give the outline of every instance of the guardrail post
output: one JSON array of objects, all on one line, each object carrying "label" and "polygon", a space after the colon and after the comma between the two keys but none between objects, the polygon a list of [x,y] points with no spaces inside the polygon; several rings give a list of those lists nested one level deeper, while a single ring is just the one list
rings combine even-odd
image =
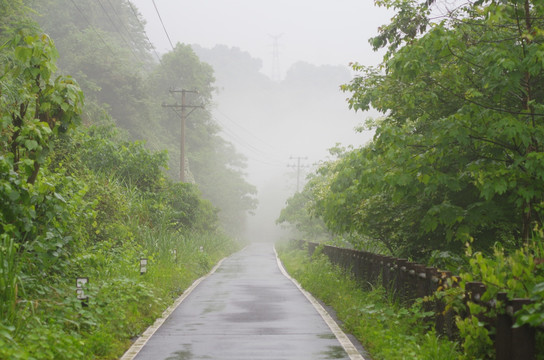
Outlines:
[{"label": "guardrail post", "polygon": [[483,283],[479,282],[467,282],[465,286],[465,302],[467,301],[471,301],[478,304],[481,304],[481,298],[484,293],[485,293],[486,289],[486,287]]},{"label": "guardrail post", "polygon": [[427,280],[426,267],[423,265],[419,264],[415,264],[414,267],[415,272],[416,288],[416,298],[422,298],[428,295],[427,290]]},{"label": "guardrail post", "polygon": [[389,291],[391,284],[391,270],[392,258],[388,256],[384,256],[382,259],[382,285],[386,291]]},{"label": "guardrail post", "polygon": [[350,261],[351,265],[350,268],[351,272],[356,279],[358,279],[358,260],[357,262],[358,256],[358,251],[354,250],[351,250],[350,255]]},{"label": "guardrail post", "polygon": [[349,249],[340,248],[339,250],[341,254],[341,260],[342,266],[347,272],[347,270],[351,270],[350,262],[351,256],[350,258],[351,250]]},{"label": "guardrail post", "polygon": [[368,283],[373,285],[374,283],[374,261],[373,254],[369,253],[367,255],[367,281]]},{"label": "guardrail post", "polygon": [[308,253],[310,257],[313,255],[317,246],[317,244],[315,243],[308,243]]},{"label": "guardrail post", "polygon": [[406,301],[407,297],[407,291],[406,293],[407,285],[407,268],[406,266],[408,261],[405,259],[398,259],[397,262],[397,291],[399,295],[399,299],[402,301]]},{"label": "guardrail post", "polygon": [[[512,359],[512,333],[511,335],[512,327],[512,317],[506,313],[502,313],[497,315],[496,322],[496,335],[495,340],[496,360],[508,360]],[[503,292],[497,294],[497,300],[502,302],[506,307],[508,303],[507,294]]]},{"label": "guardrail post", "polygon": [[[446,311],[444,317],[444,327],[445,333],[450,339],[454,339],[454,338],[457,333],[457,328],[455,322],[455,315],[454,311],[450,309],[450,310]],[[453,277],[451,271],[440,271],[441,283],[442,287],[447,287],[447,280]],[[458,282],[454,282],[453,287],[457,286]]]},{"label": "guardrail post", "polygon": [[356,276],[359,282],[362,283],[364,278],[363,269],[363,261],[362,256],[360,252],[357,252],[355,255],[355,262],[354,269],[356,273]]},{"label": "guardrail post", "polygon": [[[512,334],[511,342],[512,346],[512,360],[533,360],[536,358],[535,343],[535,329],[527,324],[516,328],[512,328],[511,334]],[[512,321],[513,323],[515,318],[515,313],[521,309],[523,305],[530,304],[532,300],[528,299],[511,299]]]},{"label": "guardrail post", "polygon": [[417,296],[418,277],[417,276],[417,264],[412,263],[408,262],[406,266],[407,270],[406,271],[407,278],[406,295],[408,303],[411,304],[413,303]]},{"label": "guardrail post", "polygon": [[364,280],[365,284],[370,283],[371,281],[371,268],[372,266],[371,261],[371,257],[370,257],[368,252],[365,252],[364,255]]},{"label": "guardrail post", "polygon": [[383,256],[381,255],[377,255],[375,259],[376,277],[376,285],[378,285],[378,284],[383,286],[383,275],[384,277],[383,270],[384,266]]},{"label": "guardrail post", "polygon": [[389,288],[388,288],[392,293],[396,299],[399,299],[399,294],[398,289],[399,285],[398,262],[399,258],[392,258],[390,265],[390,281]]}]

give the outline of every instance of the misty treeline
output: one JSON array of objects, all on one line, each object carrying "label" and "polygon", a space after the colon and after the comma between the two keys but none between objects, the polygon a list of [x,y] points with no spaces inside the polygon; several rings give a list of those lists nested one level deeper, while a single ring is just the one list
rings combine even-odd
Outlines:
[{"label": "misty treeline", "polygon": [[38,13],[34,18],[54,41],[60,55],[58,65],[61,72],[69,74],[76,78],[85,94],[88,111],[85,115],[90,122],[99,117],[100,112],[106,111],[120,128],[127,130],[131,140],[145,140],[148,147],[154,150],[167,150],[169,155],[168,174],[175,179],[179,178],[180,132],[180,108],[163,108],[163,104],[181,104],[181,94],[170,91],[185,89],[199,93],[187,93],[187,105],[201,106],[205,109],[196,109],[187,117],[186,153],[189,172],[204,196],[220,209],[219,215],[222,225],[232,234],[237,236],[242,232],[247,212],[256,208],[256,189],[244,179],[245,158],[235,150],[233,146],[219,136],[220,128],[211,116],[215,86],[214,69],[206,63],[202,62],[188,45],[174,44],[174,49],[161,56],[160,63],[156,52],[152,49],[143,27],[145,22],[134,5],[127,1],[107,1],[93,2],[35,1],[30,3]]},{"label": "misty treeline", "polygon": [[[510,298],[521,297],[531,298],[536,302],[518,320],[518,325],[525,323],[540,325],[543,319],[544,251],[542,223],[544,211],[544,2],[537,0],[481,0],[459,4],[445,12],[445,2],[397,1],[384,0],[377,3],[397,11],[390,24],[382,26],[377,35],[369,40],[375,50],[382,49],[385,53],[380,66],[370,67],[354,64],[353,69],[358,75],[342,89],[350,95],[349,105],[354,111],[377,110],[383,115],[365,122],[364,128],[376,131],[373,140],[360,148],[337,148],[330,150],[336,159],[323,162],[318,170],[310,176],[304,190],[290,198],[278,221],[291,223],[308,239],[327,239],[332,233],[337,243],[436,265],[462,274],[463,281],[483,281],[488,287],[487,301],[498,291],[506,291]],[[490,341],[484,339],[488,331],[474,318],[458,323],[466,347],[482,345],[479,349],[466,349],[466,358],[491,358]],[[474,305],[470,311],[476,314],[480,311]]]},{"label": "misty treeline", "polygon": [[[213,69],[199,60],[190,47],[180,44],[159,59],[154,59],[142,28],[143,21],[131,3],[119,0],[81,2],[0,0],[0,359],[117,359],[138,335],[197,277],[207,272],[217,260],[239,248],[233,237],[241,231],[245,213],[255,207],[254,188],[243,179],[244,159],[226,142],[218,136],[219,129],[206,110],[191,113],[187,142],[190,170],[196,184],[178,182],[175,161],[179,135],[179,116],[160,107],[162,102],[175,102],[168,89],[182,87],[199,91],[198,98],[190,99],[191,103],[208,105],[213,99]],[[77,277],[85,278],[89,281],[76,292]],[[147,259],[147,272],[140,276],[140,261]],[[111,7],[107,17],[101,7]]]},{"label": "misty treeline", "polygon": [[219,45],[209,49],[191,45],[202,60],[212,65],[216,75],[218,110],[215,116],[225,128],[251,161],[251,178],[259,188],[259,208],[249,221],[248,238],[274,240],[282,236],[282,229],[274,224],[287,198],[297,190],[297,168],[286,168],[287,164],[296,165],[295,157],[302,156],[300,181],[304,181],[304,173],[308,172],[314,161],[327,154],[326,149],[341,141],[359,142],[368,135],[352,131],[363,116],[349,110],[346,105],[346,95],[339,90],[339,85],[349,81],[352,77],[349,67],[338,65],[315,65],[301,61],[289,66],[281,82],[273,81],[261,72],[263,62],[240,49]]},{"label": "misty treeline", "polygon": [[[376,131],[373,140],[364,146],[354,149],[338,147],[330,150],[335,160],[325,162],[310,178],[303,192],[292,198],[293,210],[306,208],[310,214],[324,221],[328,229],[336,234],[357,235],[349,238],[356,247],[374,241],[383,251],[420,260],[428,260],[436,250],[462,254],[467,240],[477,250],[489,250],[498,241],[508,249],[517,249],[539,234],[544,213],[544,92],[543,3],[536,1],[513,1],[482,1],[466,5],[437,18],[430,7],[410,1],[394,2],[384,1],[382,5],[395,8],[399,11],[390,24],[381,28],[379,35],[369,40],[375,49],[387,49],[383,61],[378,67],[352,66],[359,75],[341,88],[350,95],[349,106],[356,111],[375,109],[384,115],[366,121],[362,128]],[[305,211],[287,217],[304,227]]]}]

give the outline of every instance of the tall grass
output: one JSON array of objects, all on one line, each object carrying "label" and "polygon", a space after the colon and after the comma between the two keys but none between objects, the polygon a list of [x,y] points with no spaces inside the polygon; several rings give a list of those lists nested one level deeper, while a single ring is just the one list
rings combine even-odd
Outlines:
[{"label": "tall grass", "polygon": [[[25,266],[33,263],[33,253],[17,251],[17,239],[12,240],[4,234],[0,234],[0,359],[47,360],[116,359],[130,346],[132,340],[140,334],[196,279],[209,271],[218,260],[236,250],[241,245],[215,230],[212,208],[204,202],[194,187],[184,184],[174,184],[172,188],[163,186],[166,180],[156,177],[156,182],[143,189],[119,178],[114,171],[101,170],[91,171],[80,161],[76,150],[65,153],[76,154],[72,176],[82,187],[64,189],[64,182],[55,188],[55,193],[66,199],[63,215],[66,222],[65,235],[73,240],[73,246],[66,247],[60,257],[58,252],[43,252],[42,257],[48,261],[47,265]],[[89,282],[84,291],[88,298],[85,307],[76,297],[76,277],[89,277]],[[140,275],[140,260],[143,256],[148,259],[148,273]],[[184,210],[191,210],[192,218],[184,217]],[[176,206],[169,203],[170,198],[176,200]],[[77,189],[79,196],[70,198]],[[52,249],[56,243],[47,243]]]},{"label": "tall grass", "polygon": [[18,279],[16,263],[16,252],[15,245],[12,238],[11,238],[5,234],[1,237],[2,241],[0,251],[0,322],[9,325],[14,325],[16,317],[16,312],[18,284]]},{"label": "tall grass", "polygon": [[[220,233],[181,233],[168,227],[168,224],[159,224],[153,227],[134,221],[128,221],[123,229],[134,235],[91,243],[79,253],[74,253],[71,265],[73,272],[57,279],[55,283],[44,289],[39,299],[33,300],[31,309],[17,309],[17,292],[16,251],[13,241],[3,237],[0,251],[0,340],[0,359],[49,359],[53,360],[90,359],[118,359],[130,345],[132,340],[145,330],[193,281],[210,270],[217,261],[233,252],[241,245]],[[75,297],[75,276],[89,276],[89,284],[84,291],[90,297],[86,308]],[[149,259],[147,274],[140,275],[139,262],[141,256]],[[17,319],[25,319],[20,332],[16,333],[13,323]],[[171,252],[177,248],[177,259]]]}]

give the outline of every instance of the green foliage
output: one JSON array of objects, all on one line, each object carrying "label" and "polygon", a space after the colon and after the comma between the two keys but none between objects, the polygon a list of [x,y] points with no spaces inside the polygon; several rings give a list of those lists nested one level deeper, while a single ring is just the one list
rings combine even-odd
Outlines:
[{"label": "green foliage", "polygon": [[458,359],[459,355],[456,344],[438,336],[431,330],[424,320],[429,314],[421,310],[420,303],[411,308],[405,308],[388,298],[383,288],[376,288],[370,291],[363,291],[359,283],[345,273],[331,264],[325,256],[316,251],[310,260],[305,251],[293,249],[284,244],[278,248],[281,259],[291,275],[297,279],[305,289],[309,291],[324,302],[334,308],[347,330],[356,336],[371,355],[373,359],[423,359],[432,360],[437,359],[446,360]]},{"label": "green foliage", "polygon": [[486,293],[482,300],[488,301],[494,298],[498,292],[506,292],[510,299],[517,298],[526,298],[530,297],[533,288],[544,279],[544,268],[539,260],[544,254],[540,252],[535,252],[535,247],[532,245],[525,246],[507,255],[501,246],[497,244],[493,256],[485,256],[479,252],[472,253],[469,246],[467,255],[470,256],[470,268],[462,276],[463,282],[474,281],[481,281],[486,285],[487,289]]},{"label": "green foliage", "polygon": [[276,221],[277,224],[281,224],[288,223],[294,226],[297,231],[304,240],[316,242],[331,240],[331,237],[324,223],[320,218],[314,217],[310,214],[313,197],[307,186],[302,192],[297,193],[287,200],[286,206],[281,212],[279,217]]},{"label": "green foliage", "polygon": [[[62,72],[71,74],[79,79],[88,103],[97,103],[106,108],[118,124],[130,131],[134,139],[143,139],[142,132],[153,120],[148,107],[148,97],[144,88],[144,75],[153,65],[149,45],[146,39],[143,27],[143,19],[137,20],[133,12],[134,5],[122,0],[111,0],[106,3],[94,2],[69,2],[54,0],[30,1],[32,8],[36,11],[34,17],[44,30],[54,39],[60,54],[59,65]],[[109,19],[114,19],[114,23]]]},{"label": "green foliage", "polygon": [[[255,197],[256,188],[245,181],[243,169],[246,165],[246,159],[236,151],[233,145],[219,137],[220,128],[209,112],[202,109],[195,109],[187,119],[186,146],[189,169],[205,198],[211,201],[220,211],[218,215],[225,230],[234,235],[239,235],[243,229],[247,213],[255,209],[257,204]],[[163,103],[179,103],[179,93],[174,93],[178,98],[173,97],[169,90],[182,88],[199,92],[186,94],[187,104],[194,106],[209,105],[212,99],[213,69],[198,58],[190,46],[178,43],[173,50],[164,56],[161,62],[149,76],[149,92],[158,101],[153,105],[154,112],[159,120],[155,137],[161,139],[162,146],[166,145],[171,156],[169,166],[171,178],[179,177],[179,153],[180,121],[178,113],[159,107]]]},{"label": "green foliage", "polygon": [[429,26],[430,22],[428,18],[431,5],[436,1],[432,0],[423,2],[419,5],[417,1],[393,0],[375,0],[376,5],[390,9],[394,9],[396,13],[392,19],[391,23],[380,28],[378,35],[368,40],[374,50],[389,46],[389,52],[386,58],[397,49],[405,43],[409,42],[420,34],[424,33]]},{"label": "green foliage", "polygon": [[161,192],[159,203],[166,204],[171,208],[170,212],[164,215],[165,221],[175,228],[180,229],[186,229],[199,232],[207,232],[216,230],[218,226],[218,221],[217,210],[209,201],[202,199],[201,194],[197,187],[193,184],[181,183],[168,183]]},{"label": "green foliage", "polygon": [[[78,216],[86,217],[87,208],[80,204],[85,190],[75,183],[72,178],[61,173],[53,174],[42,167],[48,163],[48,156],[56,140],[77,124],[84,97],[73,79],[61,76],[54,78],[56,51],[51,40],[46,35],[36,34],[23,29],[0,49],[0,54],[5,61],[0,76],[0,194],[0,218],[2,250],[0,270],[2,274],[1,296],[3,301],[0,321],[8,325],[17,325],[21,319],[16,316],[19,293],[22,289],[19,271],[34,271],[45,279],[62,269],[64,260],[73,246],[75,232],[70,235],[69,230]],[[22,252],[27,255],[23,260],[18,257]]]},{"label": "green foliage", "polygon": [[19,280],[18,273],[15,261],[16,257],[16,250],[14,242],[5,233],[0,236],[2,240],[2,245],[0,248],[0,319],[4,319],[7,324],[14,324],[16,319],[17,299],[17,288]]},{"label": "green foliage", "polygon": [[105,126],[92,126],[85,133],[81,133],[82,138],[77,139],[78,143],[76,146],[80,147],[81,155],[81,159],[88,168],[95,172],[101,172],[117,178],[130,186],[134,186],[143,191],[150,191],[157,190],[155,187],[163,182],[163,170],[166,168],[168,159],[166,152],[158,152],[154,153],[148,150],[142,142],[120,141],[114,139],[119,137],[119,132],[112,126],[103,125]]},{"label": "green foliage", "polygon": [[[540,282],[533,286],[530,291],[530,299],[534,302],[531,304],[526,306],[518,313],[517,317],[516,326],[520,326],[526,324],[536,327],[540,326],[544,321],[544,282],[541,276],[539,279]],[[544,347],[544,344],[541,343],[541,347]]]},{"label": "green foliage", "polygon": [[[486,256],[480,252],[473,252],[471,246],[467,247],[467,257],[469,261],[469,268],[460,275],[460,288],[450,290],[442,298],[447,301],[448,307],[454,308],[459,314],[468,313],[467,317],[458,317],[456,323],[459,330],[459,336],[464,349],[463,359],[494,359],[494,349],[491,337],[494,332],[493,324],[483,320],[496,317],[498,313],[506,313],[506,304],[498,301],[493,309],[483,305],[479,302],[490,303],[496,299],[498,293],[506,293],[508,299],[531,298],[533,303],[525,306],[515,314],[515,326],[529,325],[534,326],[540,326],[544,317],[543,311],[544,295],[541,290],[544,279],[544,265],[541,260],[544,253],[540,245],[542,237],[542,233],[535,233],[534,239],[528,244],[506,255],[502,246],[496,245],[492,256]],[[486,286],[486,291],[477,303],[464,298],[466,283],[474,281],[481,282]],[[536,346],[543,347],[542,343]]]},{"label": "green foliage", "polygon": [[10,39],[14,32],[24,28],[31,28],[35,26],[35,24],[30,18],[28,14],[28,10],[23,0],[2,0],[0,3],[0,14],[2,14],[0,21],[0,42],[1,44]]},{"label": "green foliage", "polygon": [[396,9],[397,13],[390,24],[380,28],[380,34],[371,40],[375,48],[388,47],[380,68],[368,68],[355,63],[352,68],[360,74],[342,89],[352,94],[348,104],[355,110],[375,109],[384,114],[382,119],[368,121],[364,127],[375,131],[374,140],[366,146],[343,153],[338,160],[325,163],[317,172],[319,180],[310,185],[313,214],[322,218],[329,229],[338,234],[356,234],[355,238],[369,238],[384,245],[394,255],[425,261],[438,252],[462,255],[465,241],[472,239],[475,250],[490,251],[498,240],[508,252],[527,242],[534,225],[541,225],[544,182],[542,163],[544,132],[541,119],[544,113],[543,62],[543,8],[539,1],[528,1],[526,6],[519,6],[517,1],[482,1],[461,6],[438,22],[429,21],[429,2],[385,0],[377,4]]},{"label": "green foliage", "polygon": [[[208,201],[203,199],[197,186],[189,183],[176,183],[165,177],[164,171],[167,165],[168,159],[166,152],[153,152],[147,149],[143,143],[121,140],[120,132],[110,124],[89,126],[86,130],[77,132],[67,147],[56,151],[61,154],[70,153],[88,169],[101,175],[93,180],[98,182],[90,191],[90,196],[95,197],[98,202],[95,208],[98,212],[96,222],[102,224],[115,223],[122,219],[109,219],[115,208],[129,207],[134,203],[139,204],[139,211],[150,214],[144,219],[140,214],[133,215],[138,222],[153,226],[165,223],[173,229],[189,231],[214,231],[218,228],[217,209]],[[110,227],[107,233],[114,238],[116,230]]]},{"label": "green foliage", "polygon": [[490,360],[495,359],[495,354],[492,340],[491,340],[489,331],[486,329],[485,324],[480,321],[475,315],[462,319],[458,319],[456,323],[459,330],[459,335],[463,341],[463,346],[464,352],[461,359],[479,359],[483,360],[488,359]]},{"label": "green foliage", "polygon": [[[236,249],[238,245],[219,231],[216,208],[202,198],[196,185],[178,184],[166,179],[164,171],[168,160],[165,152],[152,152],[141,143],[119,139],[119,133],[112,126],[94,126],[76,129],[83,104],[83,96],[76,83],[66,75],[54,78],[56,51],[51,40],[46,35],[36,35],[26,30],[18,33],[0,49],[4,66],[0,75],[0,311],[0,359],[117,359],[129,345],[131,338],[139,334],[197,277],[206,273],[217,260]],[[90,282],[84,291],[89,297],[88,307],[84,308],[76,298],[74,281],[77,276],[89,276]],[[138,264],[141,256],[149,258],[149,271],[144,277],[139,274]],[[179,250],[176,260],[172,255],[174,248]]]},{"label": "green foliage", "polygon": [[[184,89],[199,92],[186,94],[188,105],[211,105],[215,81],[212,67],[199,59],[189,45],[176,44],[173,50],[163,55],[158,63],[153,61],[143,26],[144,22],[134,5],[125,0],[112,0],[102,5],[98,2],[70,3],[60,0],[42,0],[32,2],[33,8],[37,10],[36,19],[56,42],[60,53],[59,64],[61,71],[77,76],[86,95],[87,103],[85,120],[95,124],[105,110],[117,124],[130,133],[130,140],[146,140],[145,147],[157,150],[166,150],[170,154],[168,162],[168,177],[178,180],[180,161],[180,124],[179,113],[162,107],[163,103],[171,104],[180,103],[179,94],[175,97],[169,91]],[[195,180],[204,197],[220,210],[218,214],[221,224],[226,231],[237,236],[242,233],[247,213],[256,208],[256,188],[246,182],[244,170],[246,159],[235,151],[234,146],[221,138],[219,127],[206,109],[197,109],[188,116],[186,136],[186,154],[190,175],[186,178]],[[116,144],[128,147],[127,152],[118,159],[111,159],[112,162],[121,162],[121,167],[115,171],[126,171],[125,177],[135,169],[126,169],[124,158],[142,150],[145,146]],[[154,169],[150,166],[139,170],[155,174]],[[116,16],[114,25],[105,12]],[[105,157],[96,162],[109,162],[109,158]],[[140,175],[139,180],[149,182]]]},{"label": "green foliage", "polygon": [[[60,76],[54,79],[56,51],[51,40],[45,35],[35,35],[26,31],[21,31],[0,50],[4,56],[4,66],[0,75],[1,89],[0,105],[3,109],[1,117],[1,143],[2,159],[5,167],[9,167],[27,183],[32,184],[36,181],[40,167],[44,162],[54,137],[74,127],[78,123],[84,96],[73,79]],[[11,198],[19,196],[15,193],[10,193]]]}]

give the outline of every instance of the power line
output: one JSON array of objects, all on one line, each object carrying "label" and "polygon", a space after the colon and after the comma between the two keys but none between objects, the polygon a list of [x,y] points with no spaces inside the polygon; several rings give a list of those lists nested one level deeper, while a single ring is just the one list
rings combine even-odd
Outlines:
[{"label": "power line", "polygon": [[[262,156],[263,158],[259,158],[251,156],[246,153],[241,154],[247,159],[267,165],[272,166],[281,167],[285,166],[283,162],[279,160],[272,158],[269,154],[265,153],[254,147],[250,144],[246,142],[238,135],[233,131],[225,127],[223,123],[222,123],[212,116],[212,119],[221,126],[220,132],[226,135],[228,139],[226,139],[222,136],[218,135],[222,140],[229,144],[238,145],[248,150],[252,153],[257,156]],[[174,112],[179,116],[181,116],[179,112],[173,107]],[[268,158],[263,160],[265,157]]]},{"label": "power line", "polygon": [[237,144],[241,146],[258,156],[267,158],[267,161],[271,161],[276,163],[273,165],[283,166],[283,161],[275,158],[268,153],[254,146],[248,142],[235,132],[226,127],[225,124],[218,120],[217,118],[213,117],[214,120],[222,126],[222,131],[234,140]]},{"label": "power line", "polygon": [[132,53],[135,58],[138,62],[142,62],[141,60],[135,52],[132,46],[130,45],[121,32],[117,27],[117,26],[109,14],[109,13],[105,8],[102,3],[101,0],[97,0],[100,6],[112,25],[123,41],[127,46]]},{"label": "power line", "polygon": [[[126,33],[127,34],[134,45],[135,47],[137,44],[137,42],[133,36],[133,33],[128,29],[120,15],[115,7],[112,3],[111,0],[107,0],[110,6],[113,10],[119,22],[124,29]],[[130,6],[130,1],[129,4]]]},{"label": "power line", "polygon": [[156,56],[160,64],[161,63],[162,65],[162,61],[154,46],[149,38],[145,29],[145,26],[141,21],[136,10],[131,2],[132,1],[128,1],[128,5],[129,5],[136,19],[142,28],[145,36],[148,42]]},{"label": "power line", "polygon": [[216,111],[240,129],[248,134],[248,135],[269,148],[273,150],[275,150],[275,148],[267,142],[263,140],[257,136],[249,130],[235,121],[230,117],[221,111],[217,109],[214,110]]},{"label": "power line", "polygon": [[116,56],[115,52],[112,49],[107,43],[104,39],[92,24],[85,14],[77,5],[74,0],[71,0],[71,1],[75,8],[79,11],[82,16],[86,21],[89,25],[90,27],[95,33],[103,43],[109,50],[112,54],[114,56]]},{"label": "power line", "polygon": [[282,168],[286,165],[283,164],[275,163],[264,160],[251,157],[246,155],[248,159],[252,160],[253,161],[266,165],[272,166],[280,168]]},{"label": "power line", "polygon": [[117,10],[113,4],[112,4],[111,0],[107,0],[110,6],[115,14],[121,25],[125,30],[126,34],[129,36],[133,43],[134,44],[138,43],[133,39],[132,32],[126,27],[125,23],[117,11]]},{"label": "power line", "polygon": [[155,0],[152,0],[152,2],[153,4],[160,21],[162,25],[164,31],[173,50],[174,50],[174,47],[169,35],[167,31],[161,16],[159,11],[155,2]]},{"label": "power line", "polygon": [[[212,119],[218,124],[220,125],[220,132],[227,136],[228,139],[226,139],[222,136],[218,135],[224,141],[228,143],[233,143],[240,146],[244,148],[256,156],[262,157],[260,158],[249,156],[245,153],[243,155],[252,160],[268,165],[280,167],[284,167],[284,162],[273,157],[269,154],[259,149],[243,139],[243,138],[234,131],[229,128],[222,122],[212,115]],[[172,108],[177,115],[181,114],[174,108]]]},{"label": "power line", "polygon": [[234,142],[240,146],[244,148],[254,155],[259,157],[261,159],[257,159],[252,157],[247,156],[253,160],[268,164],[269,165],[280,166],[284,166],[282,161],[275,158],[269,153],[263,151],[252,145],[235,132],[231,130],[227,127],[221,122],[214,117],[213,119],[219,124],[221,125],[221,131],[225,134]]}]

